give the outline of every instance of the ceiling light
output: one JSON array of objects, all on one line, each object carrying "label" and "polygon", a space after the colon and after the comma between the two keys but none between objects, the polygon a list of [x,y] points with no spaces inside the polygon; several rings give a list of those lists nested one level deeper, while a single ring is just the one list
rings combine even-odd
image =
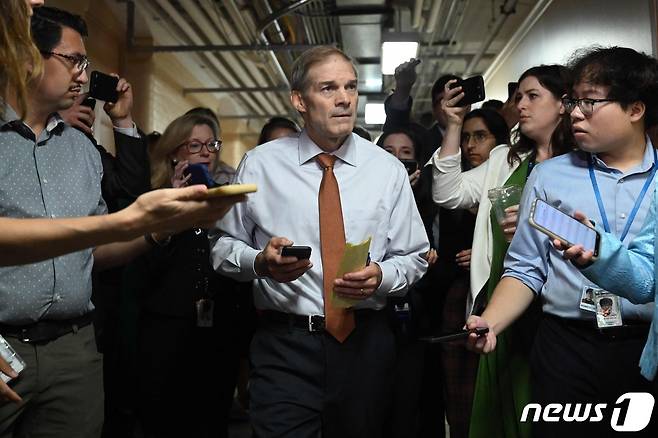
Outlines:
[{"label": "ceiling light", "polygon": [[384,103],[366,103],[365,108],[365,123],[368,125],[383,125],[386,119],[386,115],[384,107]]},{"label": "ceiling light", "polygon": [[394,74],[395,68],[399,65],[417,56],[419,47],[418,38],[418,34],[414,33],[384,33],[382,36],[382,74],[389,75]]}]

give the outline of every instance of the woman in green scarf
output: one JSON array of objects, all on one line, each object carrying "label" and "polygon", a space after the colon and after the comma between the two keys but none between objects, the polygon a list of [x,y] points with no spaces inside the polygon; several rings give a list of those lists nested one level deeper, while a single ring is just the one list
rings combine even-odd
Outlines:
[{"label": "woman in green scarf", "polygon": [[[433,156],[433,199],[440,206],[453,209],[479,207],[475,227],[471,263],[471,304],[467,310],[470,314],[475,297],[483,291],[488,299],[502,275],[504,255],[516,229],[517,206],[508,208],[502,226],[497,222],[487,195],[488,190],[497,187],[515,185],[523,188],[527,177],[537,163],[573,149],[571,134],[560,98],[571,91],[571,81],[569,71],[561,65],[543,65],[531,68],[521,75],[515,99],[519,116],[518,139],[511,145],[500,145],[492,150],[488,161],[476,168],[466,172],[461,169],[460,139],[464,116],[471,108],[457,106],[463,95],[462,90],[451,81],[446,86],[441,108],[448,121],[442,146]],[[495,353],[481,357],[476,381],[469,437],[526,438],[530,436],[530,426],[519,422],[522,409],[530,400],[528,353],[537,316],[537,310],[530,311],[499,338]]]}]

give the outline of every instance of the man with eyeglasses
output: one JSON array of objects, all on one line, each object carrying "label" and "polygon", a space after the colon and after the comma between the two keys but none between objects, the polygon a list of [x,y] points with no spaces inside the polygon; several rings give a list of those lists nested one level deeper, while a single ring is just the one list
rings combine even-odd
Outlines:
[{"label": "man with eyeglasses", "polygon": [[589,280],[552,245],[550,238],[529,225],[528,219],[533,201],[538,198],[570,214],[577,210],[594,219],[598,225],[614,235],[626,246],[635,238],[647,217],[654,190],[657,165],[656,152],[645,131],[658,122],[658,61],[629,48],[613,47],[588,50],[572,61],[574,83],[572,96],[565,96],[562,103],[572,122],[572,132],[579,150],[555,158],[538,165],[528,180],[522,197],[518,227],[505,259],[505,271],[482,317],[471,316],[467,322],[468,328],[487,327],[491,330],[485,337],[468,339],[470,347],[485,354],[496,348],[496,336],[521,315],[536,295],[540,296],[544,315],[536,335],[531,356],[531,376],[534,401],[544,407],[549,404],[606,403],[609,408],[601,422],[537,422],[533,431],[535,437],[573,436],[579,432],[607,437],[612,432],[610,419],[616,400],[626,392],[651,392],[651,384],[640,375],[637,365],[648,334],[654,303],[636,305],[621,297],[617,307],[621,312],[621,325],[604,328],[603,318],[597,318],[597,306],[588,306],[583,299],[591,288],[602,301],[609,297],[602,288]]},{"label": "man with eyeglasses", "polygon": [[[65,252],[60,245],[71,250],[117,239],[126,240],[136,235],[131,229],[140,229],[139,221],[148,222],[148,216],[139,211],[147,206],[154,215],[167,196],[160,196],[160,203],[148,195],[142,196],[130,213],[110,215],[100,224],[86,222],[87,216],[105,215],[106,206],[101,194],[102,165],[99,155],[82,133],[65,124],[56,112],[70,107],[87,81],[85,48],[82,38],[86,33],[85,22],[79,17],[60,10],[43,8],[35,10],[32,19],[32,34],[43,55],[43,74],[31,84],[27,97],[27,109],[23,120],[14,111],[16,99],[9,93],[0,124],[0,217],[34,218],[34,235],[41,235],[47,226],[41,218],[56,218],[63,229],[45,242],[43,253],[57,255]],[[28,365],[19,375],[13,375],[8,387],[0,381],[0,436],[99,437],[103,418],[102,356],[97,351],[92,326],[91,271],[119,264],[151,248],[143,236],[129,241],[98,246],[31,264],[0,268],[0,332]],[[127,233],[119,237],[112,227],[121,214]],[[62,243],[60,237],[70,232],[87,244]],[[171,214],[183,216],[186,206],[181,202]],[[103,228],[108,235],[99,238],[98,228]],[[26,263],[19,253],[14,264]]]}]

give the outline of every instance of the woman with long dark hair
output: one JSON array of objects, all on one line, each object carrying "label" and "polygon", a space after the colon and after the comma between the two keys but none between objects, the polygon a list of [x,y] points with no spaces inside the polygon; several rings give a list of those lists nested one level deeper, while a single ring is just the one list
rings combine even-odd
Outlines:
[{"label": "woman with long dark hair", "polygon": [[[521,75],[516,96],[517,108],[520,114],[519,127],[520,133],[518,141],[511,145],[500,145],[493,149],[487,162],[467,172],[462,171],[459,145],[464,117],[470,108],[457,106],[463,95],[460,87],[451,88],[454,82],[447,83],[441,107],[448,120],[448,124],[442,147],[432,158],[434,169],[433,199],[440,205],[449,208],[470,208],[479,206],[475,227],[471,265],[471,294],[472,302],[483,289],[487,298],[491,295],[502,274],[503,259],[516,228],[518,206],[507,208],[505,220],[498,225],[487,196],[489,189],[513,185],[523,187],[529,174],[537,163],[573,149],[569,127],[561,101],[562,96],[569,93],[571,88],[571,76],[567,68],[559,65],[543,65],[530,68]],[[529,437],[530,426],[518,422],[522,409],[530,400],[526,335],[532,331],[532,325],[522,320],[499,337],[496,354],[481,357],[476,385],[470,431],[470,437]]]}]

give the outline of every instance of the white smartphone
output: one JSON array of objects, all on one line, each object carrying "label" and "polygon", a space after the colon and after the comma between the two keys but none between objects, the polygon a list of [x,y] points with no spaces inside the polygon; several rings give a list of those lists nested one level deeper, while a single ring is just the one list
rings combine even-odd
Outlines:
[{"label": "white smartphone", "polygon": [[529,221],[530,225],[554,239],[558,240],[566,246],[571,246],[577,244],[581,244],[585,249],[594,253],[594,257],[598,257],[598,251],[600,235],[596,230],[583,224],[571,216],[552,206],[546,202],[538,198],[533,202],[530,214]]},{"label": "white smartphone", "polygon": [[[18,374],[23,371],[26,365],[25,361],[19,356],[13,348],[6,340],[4,337],[0,336],[0,355],[11,367],[14,371]],[[0,371],[0,378],[6,383],[12,379],[12,378],[5,374]]]}]

